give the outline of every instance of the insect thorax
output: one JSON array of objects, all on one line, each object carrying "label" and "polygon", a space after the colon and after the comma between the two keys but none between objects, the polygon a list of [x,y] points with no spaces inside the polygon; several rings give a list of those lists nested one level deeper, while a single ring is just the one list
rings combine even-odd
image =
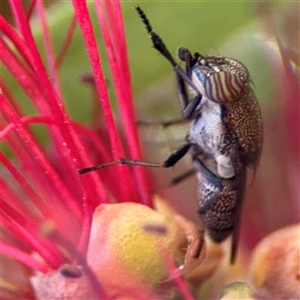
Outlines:
[{"label": "insect thorax", "polygon": [[222,57],[210,56],[204,58],[200,56],[197,63],[193,66],[192,73],[192,80],[203,96],[190,130],[188,139],[194,146],[194,152],[197,152],[197,148],[208,158],[216,160],[218,158],[230,166],[223,172],[234,175],[234,173],[229,168],[233,166],[234,161],[230,161],[233,152],[239,151],[239,154],[244,161],[245,165],[256,165],[259,159],[262,142],[262,134],[260,109],[255,96],[249,84],[249,73],[246,67],[241,63],[235,59]]}]

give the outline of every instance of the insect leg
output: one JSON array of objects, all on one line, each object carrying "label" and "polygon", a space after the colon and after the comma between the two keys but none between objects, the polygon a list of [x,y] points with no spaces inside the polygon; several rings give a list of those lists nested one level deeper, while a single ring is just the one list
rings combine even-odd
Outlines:
[{"label": "insect leg", "polygon": [[196,97],[191,100],[182,112],[183,118],[187,120],[190,120],[194,118],[194,113],[196,109],[200,103],[202,98],[202,96],[201,94],[197,94]]},{"label": "insect leg", "polygon": [[[195,90],[197,94],[195,98],[190,101],[188,97],[188,94],[186,89],[185,82],[187,82],[184,77],[177,73],[177,84],[179,99],[182,109],[182,114],[184,119],[189,120],[193,118],[194,117],[194,113],[202,98],[202,96],[198,90],[199,89],[193,89]],[[190,79],[192,72],[192,68],[196,62],[198,58],[199,57],[195,54],[194,58],[188,49],[181,46],[178,50],[178,55],[180,59],[186,63],[186,74]]]},{"label": "insect leg", "polygon": [[193,57],[188,49],[184,47],[180,47],[178,50],[178,57],[183,61],[186,63],[186,74],[191,78],[192,68],[197,60],[198,56]]},{"label": "insect leg", "polygon": [[186,154],[190,147],[190,144],[184,144],[180,146],[168,157],[168,159],[163,162],[162,166],[166,168],[168,168],[174,165]]},{"label": "insect leg", "polygon": [[190,144],[184,144],[180,146],[162,163],[153,163],[140,160],[121,158],[118,160],[113,161],[94,166],[93,166],[78,170],[78,174],[84,174],[93,171],[112,166],[117,164],[121,164],[139,166],[147,167],[164,168],[168,168],[174,165],[186,154],[190,147]]}]

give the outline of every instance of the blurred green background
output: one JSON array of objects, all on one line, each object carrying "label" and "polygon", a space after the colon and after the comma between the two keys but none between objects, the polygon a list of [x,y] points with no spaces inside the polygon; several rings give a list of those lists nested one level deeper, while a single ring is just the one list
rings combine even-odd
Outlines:
[{"label": "blurred green background", "polygon": [[[184,46],[195,52],[233,57],[240,60],[249,68],[258,98],[263,102],[272,92],[271,82],[267,72],[266,64],[256,22],[256,10],[258,3],[254,1],[234,1],[230,2],[216,1],[204,2],[200,1],[188,2],[182,2],[166,1],[162,2],[148,1],[138,1],[140,5],[147,15],[154,29],[163,39],[171,52],[175,57],[178,46]],[[159,83],[164,86],[164,79],[169,78],[174,75],[169,63],[153,49],[143,24],[133,7],[137,2],[127,1],[122,1],[125,23],[130,65],[131,67],[134,93],[137,98],[150,89],[157,89]],[[78,76],[83,73],[91,71],[79,30],[77,26],[74,38],[60,70],[60,77],[65,101],[71,116],[80,121],[86,121],[90,118],[91,102],[91,93],[89,89],[78,81]],[[71,2],[58,2],[48,7],[49,23],[56,53],[58,52],[63,42],[73,11]],[[95,27],[104,68],[110,90],[113,95],[113,90],[101,35],[96,25]],[[25,111],[32,112],[33,108],[23,99],[27,98],[18,87],[14,86],[15,95],[24,105]],[[272,3],[278,12],[288,7],[288,3]],[[32,23],[40,42],[40,25],[33,18]],[[90,3],[90,11],[95,21],[96,19],[94,5]],[[45,52],[41,41],[39,44],[41,52]],[[5,71],[4,77],[9,76]],[[154,102],[160,99],[153,99]]]}]

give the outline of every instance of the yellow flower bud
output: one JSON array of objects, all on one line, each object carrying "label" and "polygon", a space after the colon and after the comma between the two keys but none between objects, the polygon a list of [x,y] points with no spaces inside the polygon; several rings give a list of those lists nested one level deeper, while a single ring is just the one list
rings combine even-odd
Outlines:
[{"label": "yellow flower bud", "polygon": [[166,256],[172,260],[178,267],[184,264],[186,260],[190,262],[191,258],[186,258],[183,250],[188,248],[188,239],[186,235],[186,231],[179,224],[174,216],[174,212],[164,203],[159,199],[155,200],[157,211],[141,204],[133,203],[104,204],[99,206],[94,213],[87,257],[88,264],[95,273],[100,283],[109,294],[114,296],[129,295],[136,295],[138,291],[152,291],[159,286],[170,279],[170,271],[166,264]]}]

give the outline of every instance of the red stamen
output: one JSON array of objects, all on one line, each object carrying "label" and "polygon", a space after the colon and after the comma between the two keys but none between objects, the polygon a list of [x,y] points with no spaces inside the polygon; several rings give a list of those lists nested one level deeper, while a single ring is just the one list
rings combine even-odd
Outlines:
[{"label": "red stamen", "polygon": [[[45,117],[31,116],[27,116],[19,119],[21,121],[23,125],[34,124],[40,124],[55,125],[54,119],[53,121],[52,119]],[[13,123],[9,123],[5,128],[0,131],[0,140],[3,140],[8,134],[16,129],[16,125]]]},{"label": "red stamen", "polygon": [[43,273],[47,273],[48,269],[48,267],[44,265],[40,262],[35,259],[30,255],[14,247],[0,241],[0,251],[5,254],[9,256],[14,258],[19,261],[23,264],[35,270],[37,270]]},{"label": "red stamen", "polygon": [[[133,95],[131,83],[131,76],[126,43],[125,36],[124,22],[121,8],[120,1],[117,1],[114,3],[117,14],[116,19],[118,26],[118,30],[113,33],[117,34],[120,33],[120,37],[116,37],[120,42],[120,56],[119,60],[123,76],[124,76],[124,86],[125,90],[123,94],[124,98],[124,101],[121,101],[121,108],[124,125],[126,129],[126,134],[128,137],[128,143],[130,151],[131,156],[139,158],[141,157],[141,151],[138,134],[135,121],[134,110]],[[149,184],[149,179],[145,168],[136,168],[135,171],[136,177],[139,183],[138,186],[144,204],[152,206],[152,202]],[[110,1],[107,1],[106,4],[110,4]]]},{"label": "red stamen", "polygon": [[56,91],[61,98],[61,90],[58,76],[55,61],[55,57],[52,45],[53,44],[51,39],[48,25],[44,7],[43,2],[40,0],[37,1],[37,6],[38,16],[40,19],[42,30],[42,35],[46,51],[48,62],[50,72],[51,76],[51,80]]},{"label": "red stamen", "polygon": [[[130,156],[136,158],[141,158],[141,152],[136,129],[133,106],[130,75],[126,77],[126,75],[131,74],[126,70],[129,70],[126,48],[120,46],[125,43],[125,35],[123,27],[118,28],[114,27],[122,20],[121,8],[118,6],[112,10],[112,9],[106,1],[107,11],[111,14],[107,17],[112,27],[111,31],[109,32],[100,2],[97,0],[96,5],[97,12],[101,27],[106,47],[110,65],[114,81],[117,97],[121,112],[126,138],[130,152]],[[146,180],[145,169],[137,167],[133,169],[137,182],[136,187],[139,191],[141,196],[140,202],[144,202],[146,204],[150,205],[149,190]],[[116,8],[119,7],[119,12]]]},{"label": "red stamen", "polygon": [[[90,18],[88,12],[85,1],[79,0],[72,0],[77,17],[78,22],[81,28],[84,40],[87,50],[94,76],[97,90],[99,96],[99,100],[103,109],[105,122],[108,130],[112,152],[113,160],[117,160],[121,157],[124,157],[124,153],[113,116],[110,103],[105,80],[98,51],[95,37]],[[116,180],[122,193],[119,199],[121,201],[134,201],[131,195],[134,191],[134,186],[128,184],[128,180],[132,178],[132,177],[127,166],[117,165]]]},{"label": "red stamen", "polygon": [[12,175],[18,183],[22,188],[23,191],[39,210],[41,213],[46,219],[51,217],[50,216],[49,209],[45,204],[43,200],[33,187],[28,183],[27,178],[24,178],[24,177],[11,163],[0,151],[0,160],[7,169]]},{"label": "red stamen", "polygon": [[1,199],[1,210],[6,214],[19,222],[22,226],[30,228],[36,230],[38,222],[41,221],[41,217],[37,215],[31,211],[32,207],[26,207],[25,203],[20,198],[3,179],[1,182],[1,196],[3,199],[7,199],[7,201]]},{"label": "red stamen", "polygon": [[21,109],[19,106],[19,104],[15,100],[12,94],[12,93],[9,88],[5,83],[1,77],[0,78],[0,88],[2,92],[2,93],[6,99],[8,99],[9,102],[12,107],[16,112],[16,113],[20,115],[22,114]]},{"label": "red stamen", "polygon": [[4,226],[18,237],[24,242],[31,248],[35,251],[39,253],[51,267],[55,269],[59,267],[61,263],[65,260],[61,254],[59,253],[57,249],[50,245],[49,241],[44,240],[43,242],[37,238],[37,234],[28,232],[23,226],[19,224],[13,219],[9,217],[4,216],[1,211],[0,216],[0,221]]},{"label": "red stamen", "polygon": [[27,17],[28,23],[31,17],[36,4],[36,0],[32,0],[29,8],[27,13]]},{"label": "red stamen", "polygon": [[66,55],[70,45],[76,28],[77,22],[77,20],[75,14],[72,18],[71,22],[68,29],[62,46],[56,58],[56,62],[55,62],[57,71],[59,69],[65,56]]},{"label": "red stamen", "polygon": [[[83,146],[78,145],[77,148],[74,144],[75,134],[69,126],[69,119],[63,107],[59,98],[50,81],[41,58],[37,47],[33,38],[31,30],[25,16],[20,0],[11,1],[12,8],[15,14],[22,33],[26,42],[31,50],[35,65],[36,79],[38,79],[40,87],[42,88],[46,99],[50,109],[52,114],[56,119],[60,134],[54,135],[52,136],[58,139],[56,146],[60,147],[58,153],[63,153],[67,150],[70,154],[71,159],[67,160],[65,158],[65,168],[68,168],[70,172],[69,176],[72,177],[73,182],[78,182],[74,187],[81,186],[79,178],[74,169],[74,163],[77,169],[81,163],[81,160],[88,161],[88,157],[83,151]],[[61,136],[65,138],[61,142]],[[78,193],[83,192],[78,189]],[[77,152],[81,150],[81,153]],[[77,138],[77,143],[79,142]]]},{"label": "red stamen", "polygon": [[35,140],[31,135],[23,124],[20,120],[19,116],[17,116],[9,106],[6,101],[4,97],[0,94],[0,102],[3,112],[15,125],[16,126],[20,136],[22,139],[22,144],[27,148],[31,150],[29,151],[33,154],[32,157],[36,163],[38,165],[44,170],[45,174],[53,184],[55,186],[56,190],[60,192],[63,196],[62,197],[66,202],[78,219],[81,219],[81,211],[76,204],[75,198],[74,200],[73,197],[65,187],[64,183],[60,180],[55,171],[45,156],[43,152],[39,147]]},{"label": "red stamen", "polygon": [[[2,58],[7,67],[13,74],[27,93],[31,99],[43,114],[57,116],[56,112],[49,112],[49,107],[55,106],[48,94],[46,102],[43,98],[47,96],[42,92],[40,87],[37,83],[33,78],[32,75],[27,72],[14,55],[4,44],[2,54]],[[88,184],[90,187],[93,182],[97,189],[98,190],[91,190],[88,192],[93,193],[93,197],[88,197],[94,200],[98,204],[102,202],[108,203],[109,201],[104,189],[98,178],[95,174],[91,174]],[[87,154],[72,129],[69,126],[68,134],[72,133],[76,144],[77,151],[80,150],[80,156],[85,163],[86,164],[92,164]],[[81,178],[79,179],[77,174],[75,174],[75,178],[70,178],[70,174],[74,174],[74,166],[70,165],[69,169],[73,169],[69,173],[70,180],[73,179],[73,183],[81,179],[84,183],[88,180],[85,178]],[[57,153],[65,153],[66,149],[64,140],[55,144],[60,148],[57,151]],[[65,162],[64,169],[69,166],[65,163],[69,160],[63,159]],[[63,122],[56,120],[57,125],[61,125]],[[78,161],[78,159],[74,159],[69,163],[73,163]],[[53,134],[54,139],[61,134]],[[72,185],[79,188],[81,184]],[[83,200],[85,201],[87,197],[83,196]],[[60,135],[64,136],[64,132]],[[87,205],[83,206],[87,208]]]},{"label": "red stamen", "polygon": [[[70,209],[65,203],[65,199],[60,197],[63,195],[53,187],[52,182],[45,179],[45,175],[43,171],[36,165],[31,157],[33,153],[26,151],[24,145],[20,145],[18,141],[14,141],[11,136],[7,136],[5,140],[9,143],[17,157],[21,163],[18,168],[22,173],[26,174],[26,178],[30,179],[30,183],[34,188],[35,192],[39,195],[38,198],[32,198],[30,199],[33,203],[38,202],[36,206],[45,209],[40,211],[48,218],[53,220],[61,230],[63,232],[67,234],[70,232],[70,229],[68,221],[72,222],[73,215],[70,215],[68,219],[65,218],[65,214],[69,214]],[[12,166],[7,165],[8,168],[12,169]],[[4,166],[5,164],[5,158],[4,160]],[[40,201],[38,200],[43,199]]]},{"label": "red stamen", "polygon": [[[33,71],[35,67],[34,58],[33,60],[32,54],[28,46],[24,41],[3,17],[4,16],[0,15],[0,29],[3,33],[14,45],[22,55],[22,57],[31,69]],[[4,53],[1,53],[1,57],[4,57]],[[2,36],[1,39],[3,38]]]}]

